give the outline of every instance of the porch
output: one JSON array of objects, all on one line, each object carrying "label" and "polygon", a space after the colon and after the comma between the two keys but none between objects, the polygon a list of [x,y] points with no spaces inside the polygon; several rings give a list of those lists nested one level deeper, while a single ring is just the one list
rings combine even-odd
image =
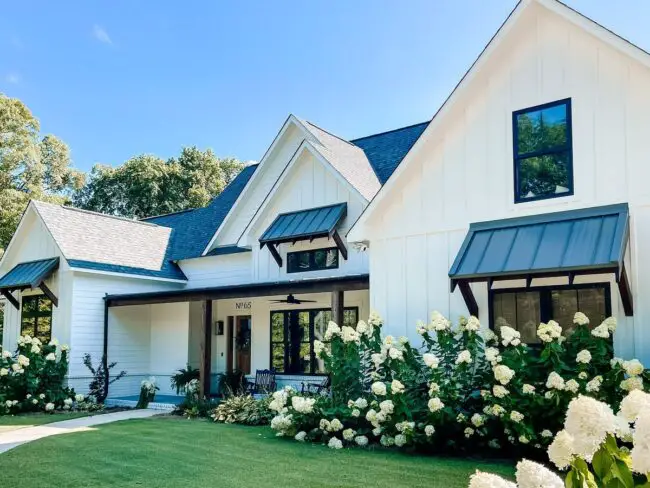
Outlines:
[{"label": "porch", "polygon": [[219,287],[105,296],[104,347],[107,363],[118,362],[111,375],[126,369],[127,376],[109,387],[109,402],[126,401],[139,393],[141,381],[155,375],[160,390],[158,394],[172,405],[176,393],[169,382],[174,372],[189,365],[199,370],[201,395],[217,395],[222,375],[239,369],[252,379],[257,369],[276,369],[278,385],[292,384],[298,386],[304,381],[315,381],[325,371],[313,352],[313,340],[322,339],[329,320],[352,325],[369,314],[369,275],[356,275],[331,278],[308,279],[269,283],[256,283]]}]

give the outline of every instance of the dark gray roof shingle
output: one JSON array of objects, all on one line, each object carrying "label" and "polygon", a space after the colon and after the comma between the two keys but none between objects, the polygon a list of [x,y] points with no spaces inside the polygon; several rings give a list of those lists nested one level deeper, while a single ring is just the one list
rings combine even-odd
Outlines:
[{"label": "dark gray roof shingle", "polygon": [[350,142],[362,149],[365,153],[381,184],[384,185],[429,124],[429,121],[389,131],[352,140]]}]

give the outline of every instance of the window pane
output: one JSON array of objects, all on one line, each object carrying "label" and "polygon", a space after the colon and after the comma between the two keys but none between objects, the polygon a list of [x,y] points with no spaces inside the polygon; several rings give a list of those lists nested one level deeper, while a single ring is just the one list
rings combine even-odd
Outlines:
[{"label": "window pane", "polygon": [[39,315],[50,315],[52,311],[52,301],[45,297],[39,297],[38,302],[38,309]]},{"label": "window pane", "polygon": [[32,314],[36,311],[37,307],[37,303],[38,301],[36,297],[24,297],[22,303],[22,313],[25,314],[27,313]]},{"label": "window pane", "polygon": [[272,344],[272,367],[276,372],[280,373],[284,372],[284,363],[285,349],[284,344]]},{"label": "window pane", "polygon": [[344,325],[349,327],[356,328],[357,322],[358,324],[357,314],[357,310],[355,309],[345,309],[344,312]]},{"label": "window pane", "polygon": [[541,321],[540,302],[540,297],[538,292],[523,292],[517,294],[517,329],[521,334],[521,341],[525,343],[531,343],[540,342],[536,334],[538,326]]},{"label": "window pane", "polygon": [[29,335],[30,337],[34,337],[35,333],[35,325],[36,319],[34,318],[24,318],[22,319],[21,330],[21,335]]},{"label": "window pane", "polygon": [[338,249],[331,249],[327,251],[326,263],[326,267],[329,268],[337,268],[338,266]]},{"label": "window pane", "polygon": [[521,341],[525,343],[535,343],[540,341],[536,335],[537,328],[541,320],[540,301],[540,297],[538,292],[515,292],[511,293],[498,293],[494,294],[493,305],[494,329],[497,334],[502,326],[508,326],[518,330],[521,334]]},{"label": "window pane", "polygon": [[51,339],[51,317],[41,317],[37,319],[37,338],[41,340],[44,343],[49,343]]},{"label": "window pane", "polygon": [[299,269],[299,253],[287,253],[287,268],[288,272],[292,272],[300,270]]},{"label": "window pane", "polygon": [[603,288],[587,288],[578,290],[578,305],[579,311],[583,312],[590,320],[590,327],[592,328],[597,326],[607,317],[606,300],[605,294],[607,289]]},{"label": "window pane", "polygon": [[518,190],[520,199],[526,199],[559,194],[570,192],[569,170],[570,164],[570,152],[566,151],[559,153],[532,157],[518,160]]},{"label": "window pane", "polygon": [[517,133],[518,155],[524,155],[534,152],[547,150],[565,146],[568,140],[567,121],[567,106],[563,104],[541,110],[532,111],[517,115]]},{"label": "window pane", "polygon": [[271,342],[280,342],[284,341],[284,313],[273,313],[271,316]]},{"label": "window pane", "polygon": [[307,310],[306,312],[298,312],[298,334],[293,340],[300,342],[308,342],[310,339],[310,314]]},{"label": "window pane", "polygon": [[317,312],[314,318],[314,338],[323,342],[328,323],[331,319],[331,310],[324,310]]},{"label": "window pane", "polygon": [[573,289],[568,290],[554,290],[551,292],[552,302],[552,318],[559,323],[562,328],[565,336],[569,336],[573,331],[574,326],[573,322],[573,318],[578,309],[577,297],[578,298],[577,290]]}]

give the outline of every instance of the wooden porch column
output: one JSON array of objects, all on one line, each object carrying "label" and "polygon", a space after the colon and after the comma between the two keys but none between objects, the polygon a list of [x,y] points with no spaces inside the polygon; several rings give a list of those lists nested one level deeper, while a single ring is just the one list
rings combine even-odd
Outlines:
[{"label": "wooden porch column", "polygon": [[332,315],[332,319],[339,327],[343,327],[344,317],[344,293],[341,289],[340,291],[332,291],[331,297]]},{"label": "wooden porch column", "polygon": [[210,398],[211,373],[212,341],[212,300],[205,300],[203,303],[203,320],[200,339],[200,385],[199,393],[201,398]]}]

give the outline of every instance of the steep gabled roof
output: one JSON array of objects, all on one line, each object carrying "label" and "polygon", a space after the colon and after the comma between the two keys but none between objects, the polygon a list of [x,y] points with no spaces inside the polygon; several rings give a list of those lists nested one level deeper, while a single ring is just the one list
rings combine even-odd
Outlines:
[{"label": "steep gabled roof", "polygon": [[381,185],[385,184],[388,179],[399,165],[405,156],[429,124],[429,121],[389,131],[352,140],[350,142],[363,150],[369,161]]},{"label": "steep gabled roof", "polygon": [[474,80],[478,72],[485,66],[492,54],[507,36],[513,26],[527,9],[535,5],[542,7],[558,15],[574,25],[585,30],[613,48],[650,68],[650,53],[649,53],[558,0],[520,0],[442,104],[434,115],[431,121],[418,136],[407,153],[403,157],[404,163],[395,168],[392,174],[362,213],[347,234],[351,240],[360,240],[366,238],[359,233],[361,227],[373,213],[381,201],[390,193],[392,188],[407,169],[424,140],[428,138],[440,127],[444,127],[444,122],[456,103]]},{"label": "steep gabled roof", "polygon": [[375,171],[363,150],[351,143],[330,133],[310,122],[301,120],[304,125],[316,138],[320,144],[314,146],[347,181],[369,202],[381,186]]},{"label": "steep gabled roof", "polygon": [[128,269],[134,274],[167,279],[187,280],[180,268],[167,259],[166,253],[172,233],[171,229],[133,220],[43,202],[33,201],[32,204],[70,265],[75,268],[75,262],[85,269],[123,273]]},{"label": "steep gabled roof", "polygon": [[144,219],[145,222],[173,230],[167,258],[175,261],[185,259],[199,257],[207,246],[210,240],[235,202],[255,171],[258,165],[250,165],[243,169],[237,176],[208,206],[197,209]]}]

